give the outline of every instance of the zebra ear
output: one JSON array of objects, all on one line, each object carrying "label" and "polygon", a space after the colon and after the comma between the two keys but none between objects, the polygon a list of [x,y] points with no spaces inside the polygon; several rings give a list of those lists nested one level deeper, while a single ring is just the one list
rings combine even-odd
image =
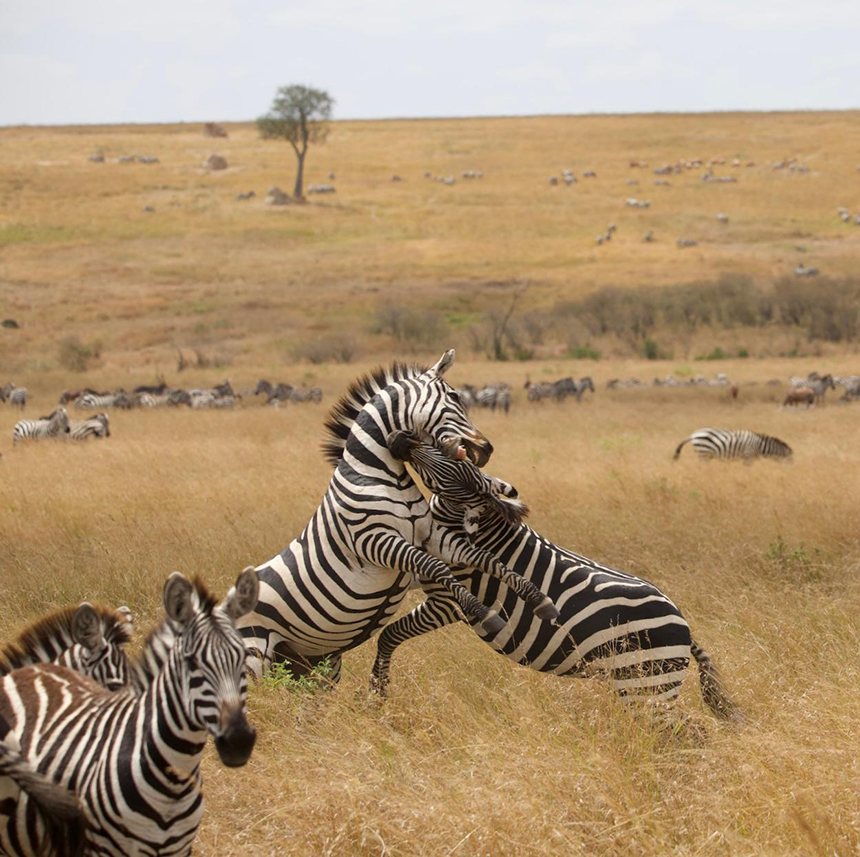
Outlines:
[{"label": "zebra ear", "polygon": [[438,377],[442,377],[453,364],[455,357],[455,349],[450,349],[445,352],[437,363],[429,370],[430,374],[434,374]]},{"label": "zebra ear", "polygon": [[253,610],[257,603],[259,594],[259,578],[254,566],[248,566],[239,575],[235,584],[228,593],[221,605],[221,609],[231,618],[235,621]]},{"label": "zebra ear", "polygon": [[168,617],[179,624],[184,626],[191,618],[194,612],[193,593],[193,586],[182,573],[177,571],[171,574],[165,584],[163,594],[163,603]]},{"label": "zebra ear", "polygon": [[75,612],[72,621],[72,634],[74,641],[91,651],[98,651],[104,647],[106,643],[102,633],[100,620],[93,606],[87,602],[82,602]]},{"label": "zebra ear", "polygon": [[134,626],[132,610],[127,606],[123,605],[118,607],[116,611],[120,616],[124,622],[128,625],[130,629]]}]

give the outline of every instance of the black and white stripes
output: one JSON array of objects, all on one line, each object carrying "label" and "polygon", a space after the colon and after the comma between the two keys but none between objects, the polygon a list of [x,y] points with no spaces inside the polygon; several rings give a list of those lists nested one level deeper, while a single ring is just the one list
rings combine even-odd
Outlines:
[{"label": "black and white stripes", "polygon": [[748,463],[758,457],[767,457],[779,459],[790,459],[793,453],[789,446],[777,438],[747,430],[730,430],[710,428],[703,428],[695,432],[679,444],[674,453],[674,459],[678,459],[685,444],[691,441],[695,451],[701,459],[743,460]]},{"label": "black and white stripes", "polygon": [[65,407],[59,407],[48,416],[34,420],[24,419],[17,422],[13,430],[13,443],[25,440],[36,440],[59,437],[69,434],[69,421]]}]

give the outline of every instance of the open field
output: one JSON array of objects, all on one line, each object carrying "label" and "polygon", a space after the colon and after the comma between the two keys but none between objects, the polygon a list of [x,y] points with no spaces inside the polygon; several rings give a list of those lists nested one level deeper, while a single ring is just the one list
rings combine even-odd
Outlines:
[{"label": "open field", "polygon": [[[451,372],[453,384],[506,378],[517,396],[510,416],[475,411],[475,421],[497,447],[487,470],[512,481],[532,508],[532,525],[561,544],[654,580],[680,605],[702,645],[711,652],[748,721],[742,729],[720,725],[705,711],[693,676],[677,706],[687,723],[675,735],[624,709],[599,680],[558,679],[531,673],[497,656],[462,626],[406,644],[393,661],[391,697],[382,704],[366,693],[374,642],[346,655],[344,678],[335,692],[310,694],[258,685],[251,690],[251,718],[259,730],[259,742],[247,768],[228,771],[210,753],[203,768],[207,807],[196,853],[204,855],[613,855],[850,855],[860,850],[860,669],[860,540],[858,534],[860,430],[855,406],[781,412],[775,403],[783,391],[760,383],[798,370],[851,371],[851,354],[817,366],[770,360],[706,364],[741,383],[740,399],[730,404],[725,388],[605,391],[607,377],[666,375],[676,364],[604,361],[592,367],[599,389],[580,404],[529,406],[521,389],[528,371],[535,380],[583,370],[587,363],[506,364],[460,361]],[[327,485],[329,470],[318,451],[324,412],[358,367],[285,367],[289,378],[308,370],[327,392],[323,407],[263,409],[246,400],[235,412],[139,411],[113,413],[111,439],[77,446],[50,442],[11,449],[11,427],[18,415],[0,404],[0,535],[4,608],[0,613],[0,639],[49,608],[86,597],[133,607],[139,634],[156,619],[162,582],[172,569],[200,573],[221,593],[245,564],[265,561],[302,529]],[[794,464],[701,465],[688,446],[677,463],[670,459],[679,440],[704,425],[751,428],[781,437],[795,449]],[[35,374],[33,413],[50,410],[60,390],[82,379],[53,370]],[[236,387],[251,383],[266,366],[258,365],[231,369]],[[123,376],[105,369],[85,380],[110,386]],[[218,369],[188,377],[189,385],[222,379]]]},{"label": "open field", "polygon": [[[605,286],[661,286],[747,274],[763,290],[803,262],[834,278],[855,275],[860,227],[839,221],[836,206],[860,212],[860,123],[855,112],[832,113],[603,116],[333,123],[328,143],[310,150],[306,182],[321,182],[334,170],[337,193],[302,206],[268,207],[261,201],[272,184],[291,191],[295,160],[289,145],[260,140],[252,124],[229,125],[229,139],[206,139],[199,125],[0,129],[0,309],[23,325],[21,331],[0,330],[0,364],[18,375],[56,368],[58,342],[69,335],[99,346],[98,366],[114,373],[173,369],[177,348],[197,349],[220,364],[278,367],[314,353],[333,359],[344,340],[357,359],[471,342],[487,311],[506,306],[514,283],[531,283],[517,313],[545,311]],[[706,353],[719,343],[774,355],[804,350],[804,333],[771,326],[726,333],[704,329],[676,347],[676,355]],[[380,318],[380,307],[417,311],[434,319],[404,334]],[[570,345],[564,329],[532,335],[535,352],[557,356]],[[670,187],[654,186],[653,168],[698,156],[706,166],[667,177]],[[726,158],[713,172],[737,177],[737,184],[704,183],[700,177],[711,157]],[[631,344],[585,334],[606,354],[630,354]],[[212,174],[199,166],[213,150],[227,157],[230,169]],[[574,169],[578,184],[550,188],[547,177]],[[117,164],[119,155],[157,155],[159,164]],[[771,169],[772,162],[794,156],[809,172]],[[611,243],[598,248],[594,239],[613,221],[619,228]],[[459,177],[452,188],[423,177],[425,172]],[[626,208],[626,197],[652,200],[650,209]],[[465,169],[482,169],[482,179],[459,179]],[[681,251],[674,242],[682,236],[699,244]],[[239,202],[235,194],[254,189],[255,199]],[[630,169],[631,158],[649,162],[648,169]],[[95,152],[104,152],[106,163],[87,162]],[[653,245],[641,241],[647,229],[657,235]],[[756,165],[732,168],[733,157]],[[720,211],[730,216],[725,226],[715,220]]]}]

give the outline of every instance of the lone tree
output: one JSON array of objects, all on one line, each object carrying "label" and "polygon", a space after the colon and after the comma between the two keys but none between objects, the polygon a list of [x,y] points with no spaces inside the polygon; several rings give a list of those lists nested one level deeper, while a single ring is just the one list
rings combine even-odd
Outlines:
[{"label": "lone tree", "polygon": [[303,173],[305,156],[310,143],[324,142],[328,132],[327,122],[331,117],[334,101],[326,91],[299,85],[292,85],[279,88],[268,113],[257,119],[257,128],[264,139],[285,139],[293,148],[299,161],[294,190],[294,199],[303,200]]}]

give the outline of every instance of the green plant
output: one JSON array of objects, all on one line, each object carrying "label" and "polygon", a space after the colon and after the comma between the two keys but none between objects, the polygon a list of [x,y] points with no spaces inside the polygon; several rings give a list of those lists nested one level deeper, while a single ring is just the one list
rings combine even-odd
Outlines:
[{"label": "green plant", "polygon": [[600,351],[589,346],[582,346],[576,345],[570,347],[565,356],[572,359],[587,359],[597,361],[601,359],[601,353]]},{"label": "green plant", "polygon": [[717,345],[709,354],[696,356],[694,359],[697,361],[703,361],[722,360],[726,359],[730,356]]},{"label": "green plant", "polygon": [[285,662],[274,663],[262,678],[263,685],[269,689],[275,690],[284,689],[294,693],[315,693],[321,688],[330,686],[334,669],[328,656],[324,660],[314,666],[307,675],[295,676]]}]

